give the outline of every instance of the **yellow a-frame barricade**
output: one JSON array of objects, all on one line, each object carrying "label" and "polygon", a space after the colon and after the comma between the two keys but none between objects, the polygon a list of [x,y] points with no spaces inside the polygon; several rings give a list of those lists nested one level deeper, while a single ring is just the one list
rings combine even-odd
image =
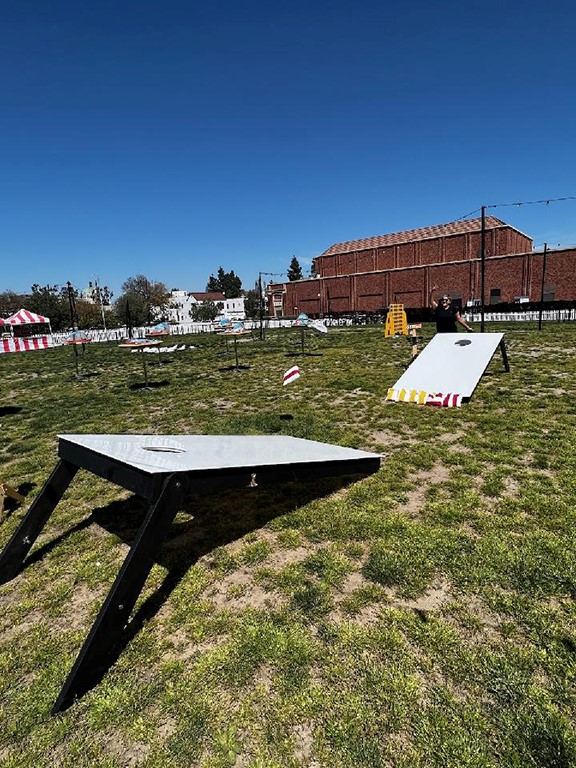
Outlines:
[{"label": "yellow a-frame barricade", "polygon": [[412,353],[412,358],[416,357],[419,353],[422,342],[422,336],[416,333],[422,328],[421,324],[408,325],[407,321],[407,317],[403,304],[391,304],[386,318],[385,333],[385,337],[401,335],[406,336],[411,343]]},{"label": "yellow a-frame barricade", "polygon": [[404,305],[400,304],[391,304],[387,315],[385,327],[385,337],[400,335],[408,335],[408,328],[406,312],[404,310]]}]

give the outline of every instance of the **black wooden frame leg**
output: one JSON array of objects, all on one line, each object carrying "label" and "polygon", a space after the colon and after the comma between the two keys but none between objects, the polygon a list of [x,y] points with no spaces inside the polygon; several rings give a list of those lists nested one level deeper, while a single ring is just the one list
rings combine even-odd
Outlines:
[{"label": "black wooden frame leg", "polygon": [[65,710],[79,697],[92,687],[109,667],[135,604],[157,556],[167,531],[182,503],[185,493],[185,484],[181,476],[174,474],[167,478],[157,500],[152,503],[109,593],[72,668],[52,710],[52,714]]},{"label": "black wooden frame leg", "polygon": [[505,344],[504,339],[501,339],[499,346],[501,351],[505,372],[510,372],[510,368]]},{"label": "black wooden frame leg", "polygon": [[29,551],[76,474],[79,468],[64,460],[60,460],[10,540],[5,547],[0,556],[0,584],[4,584],[14,578],[19,571]]}]

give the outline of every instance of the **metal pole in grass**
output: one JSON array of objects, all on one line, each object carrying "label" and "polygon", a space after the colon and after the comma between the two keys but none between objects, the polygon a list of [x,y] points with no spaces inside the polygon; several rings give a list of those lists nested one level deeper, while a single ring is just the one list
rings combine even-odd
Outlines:
[{"label": "metal pole in grass", "polygon": [[544,299],[544,295],[545,277],[546,269],[547,247],[547,243],[544,243],[543,260],[542,270],[541,289],[539,315],[538,328],[540,332],[542,329],[543,309]]},{"label": "metal pole in grass", "polygon": [[142,356],[144,375],[144,383],[145,389],[149,388],[148,384],[148,380],[147,367],[145,355],[145,350],[143,347],[140,351],[140,352]]},{"label": "metal pole in grass", "polygon": [[263,303],[262,280],[262,272],[259,272],[259,333],[259,337],[262,341],[264,337],[263,322],[263,309],[264,311]]},{"label": "metal pole in grass", "polygon": [[239,370],[239,363],[237,345],[237,339],[238,338],[234,337],[234,348],[236,365],[236,369]]},{"label": "metal pole in grass", "polygon": [[481,208],[481,265],[481,289],[480,293],[481,305],[481,332],[483,333],[485,329],[485,315],[484,308],[485,286],[485,250],[486,228],[486,207],[484,204]]},{"label": "metal pole in grass", "polygon": [[128,336],[130,339],[133,337],[132,318],[131,320],[130,305],[128,299],[126,302],[126,321]]},{"label": "metal pole in grass", "polygon": [[[103,296],[103,292],[99,284],[99,279],[98,275],[94,275],[95,281],[95,291],[97,301],[100,303],[101,314],[104,332],[106,332],[106,322],[104,309]],[[108,293],[106,286],[105,288]]]},{"label": "metal pole in grass", "polygon": [[259,279],[258,283],[259,287],[260,315],[260,334],[259,336],[260,340],[264,340],[264,326],[263,322],[264,302],[263,291],[262,276],[281,277],[285,274],[283,273],[278,273],[264,272],[260,271],[259,274]]},{"label": "metal pole in grass", "polygon": [[[73,288],[69,280],[67,283],[67,289],[70,313],[70,321],[72,334],[77,329],[76,322],[76,314],[73,293]],[[76,378],[79,378],[78,353],[77,346],[76,344],[72,344],[74,351],[74,357]]]}]

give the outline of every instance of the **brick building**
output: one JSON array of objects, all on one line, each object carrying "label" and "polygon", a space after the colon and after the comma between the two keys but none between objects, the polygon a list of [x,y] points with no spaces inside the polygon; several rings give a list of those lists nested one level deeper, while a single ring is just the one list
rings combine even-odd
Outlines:
[{"label": "brick building", "polygon": [[[383,312],[391,303],[399,303],[408,308],[427,307],[430,289],[436,284],[440,291],[450,293],[456,302],[463,306],[481,301],[481,218],[335,244],[314,260],[316,278],[267,286],[268,308],[272,316],[292,315],[302,312],[312,315],[336,315],[359,312],[374,313]],[[541,300],[543,253],[533,251],[531,238],[498,218],[490,216],[485,218],[485,305],[516,301],[521,298],[536,301]],[[546,301],[576,299],[576,248],[548,249],[544,287]]]}]

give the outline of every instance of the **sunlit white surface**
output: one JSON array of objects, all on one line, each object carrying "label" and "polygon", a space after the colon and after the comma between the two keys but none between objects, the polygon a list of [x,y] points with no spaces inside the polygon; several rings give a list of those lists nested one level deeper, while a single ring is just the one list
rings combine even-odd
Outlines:
[{"label": "sunlit white surface", "polygon": [[432,393],[455,393],[466,397],[470,397],[503,337],[503,333],[440,333],[435,335],[392,388],[396,389],[417,390]]},{"label": "sunlit white surface", "polygon": [[71,443],[88,449],[96,453],[150,473],[183,472],[217,469],[232,469],[318,462],[380,459],[378,454],[287,436],[169,435],[129,435],[65,434],[58,437]]}]

